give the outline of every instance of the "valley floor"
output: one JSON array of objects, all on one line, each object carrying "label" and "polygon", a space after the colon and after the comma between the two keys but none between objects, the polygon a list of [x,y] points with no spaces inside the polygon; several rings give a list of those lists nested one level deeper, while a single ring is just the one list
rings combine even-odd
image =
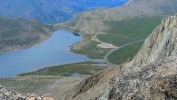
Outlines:
[{"label": "valley floor", "polygon": [[65,95],[65,91],[66,92],[70,90],[77,84],[84,79],[95,73],[99,72],[107,68],[106,64],[99,63],[95,62],[81,62],[79,63],[69,64],[56,66],[48,67],[36,70],[31,72],[19,74],[18,76],[9,78],[0,78],[0,83],[1,85],[6,87],[9,90],[14,90],[18,92],[25,93],[34,93],[38,95],[49,94],[51,94],[52,97],[57,100],[60,100],[63,95]]},{"label": "valley floor", "polygon": [[61,98],[65,93],[66,92],[74,87],[74,85],[78,84],[81,80],[85,79],[85,77],[72,77],[54,76],[39,76],[35,75],[33,76],[25,76],[21,77],[7,78],[0,79],[0,84],[4,86],[9,90],[14,90],[18,92],[25,93],[34,93],[38,95],[49,94],[55,99],[58,100],[62,99]]}]

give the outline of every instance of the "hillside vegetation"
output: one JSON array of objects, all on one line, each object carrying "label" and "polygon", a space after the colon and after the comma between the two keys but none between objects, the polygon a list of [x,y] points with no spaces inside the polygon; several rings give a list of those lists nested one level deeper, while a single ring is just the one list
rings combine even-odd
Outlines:
[{"label": "hillside vegetation", "polygon": [[33,19],[29,20],[20,17],[16,18],[10,18],[0,17],[0,53],[2,53],[10,50],[14,50],[16,49],[28,47],[36,44],[41,42],[49,37],[54,30],[52,25],[46,25],[38,21]]},{"label": "hillside vegetation", "polygon": [[[120,21],[106,22],[108,27],[109,25],[111,28],[104,31],[108,34],[101,34],[97,35],[99,40],[104,41],[104,42],[113,44],[116,46],[120,46],[130,42],[136,41],[141,39],[145,39],[152,31],[155,27],[161,23],[161,19],[164,17],[155,16],[157,17],[145,17],[139,18],[137,17]],[[143,42],[139,42],[122,48],[112,53],[108,58],[109,61],[115,64],[120,64],[125,62],[129,59],[132,59],[136,53],[137,53],[141,46]]]},{"label": "hillside vegetation", "polygon": [[122,48],[121,48],[118,50],[112,53],[108,58],[108,59],[111,63],[116,64],[118,65],[131,60],[141,47],[144,42],[145,41],[141,41],[141,42],[134,43],[134,44],[126,46]]}]

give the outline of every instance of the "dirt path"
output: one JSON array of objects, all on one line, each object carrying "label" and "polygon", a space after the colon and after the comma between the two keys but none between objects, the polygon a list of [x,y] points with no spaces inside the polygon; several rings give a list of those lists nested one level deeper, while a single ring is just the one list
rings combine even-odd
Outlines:
[{"label": "dirt path", "polygon": [[145,40],[146,39],[142,39],[140,40],[139,40],[127,43],[123,45],[113,49],[108,52],[104,58],[104,60],[107,64],[112,65],[116,65],[114,64],[110,62],[109,62],[108,58],[111,53],[119,49],[124,47],[135,43],[138,42]]},{"label": "dirt path", "polygon": [[103,44],[107,44],[105,42],[101,41],[98,39],[97,38],[97,34],[96,34],[92,35],[92,36],[91,40],[94,41],[99,42]]}]

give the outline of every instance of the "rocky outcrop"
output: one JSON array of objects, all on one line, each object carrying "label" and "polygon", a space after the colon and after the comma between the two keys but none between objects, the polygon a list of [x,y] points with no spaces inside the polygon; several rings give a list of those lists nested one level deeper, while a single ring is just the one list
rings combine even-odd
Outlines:
[{"label": "rocky outcrop", "polygon": [[177,41],[176,42],[177,36],[177,15],[171,16],[163,20],[161,25],[158,26],[146,40],[138,53],[133,60],[129,62],[116,67],[109,68],[106,70],[96,74],[84,80],[79,85],[75,86],[73,90],[68,92],[63,99],[67,100],[71,100],[69,99],[76,100],[177,100],[177,54],[176,56],[177,51],[176,47]]},{"label": "rocky outcrop", "polygon": [[33,94],[27,93],[25,94],[14,91],[10,91],[8,90],[4,87],[0,85],[0,100],[55,100],[49,95],[51,94],[47,94],[40,96],[35,95],[37,94]]},{"label": "rocky outcrop", "polygon": [[176,56],[177,52],[177,13],[175,16],[171,16],[167,18],[162,21],[161,25],[160,25],[155,29],[154,30],[148,37],[144,43],[140,50],[134,58],[128,65],[128,66],[132,65],[135,66],[139,66],[150,63],[151,62],[167,57],[172,56]]}]

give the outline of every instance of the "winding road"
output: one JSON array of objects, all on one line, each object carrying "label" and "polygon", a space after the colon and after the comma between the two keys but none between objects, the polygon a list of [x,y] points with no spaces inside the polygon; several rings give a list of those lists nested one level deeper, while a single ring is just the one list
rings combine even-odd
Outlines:
[{"label": "winding road", "polygon": [[114,64],[110,62],[109,62],[108,58],[111,53],[119,49],[131,44],[145,40],[146,39],[142,39],[140,40],[139,40],[127,43],[123,45],[113,49],[108,52],[104,58],[104,60],[107,64],[112,65],[116,65]]}]

